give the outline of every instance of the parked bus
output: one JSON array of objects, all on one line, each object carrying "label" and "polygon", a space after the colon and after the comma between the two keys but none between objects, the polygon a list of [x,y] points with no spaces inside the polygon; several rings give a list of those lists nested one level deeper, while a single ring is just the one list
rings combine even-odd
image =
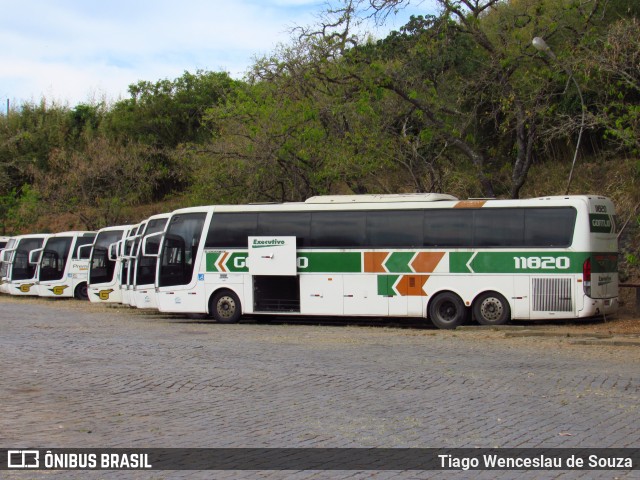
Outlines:
[{"label": "parked bus", "polygon": [[42,247],[43,243],[50,235],[44,234],[32,234],[12,237],[2,251],[0,262],[1,292],[13,295],[38,295],[37,289],[33,288],[36,282],[35,275],[37,267],[29,262],[29,256],[31,251]]},{"label": "parked bus", "polygon": [[[483,325],[501,325],[512,319],[563,319],[615,314],[618,305],[617,245],[614,206],[609,199],[597,196],[548,197],[524,200],[459,200],[445,194],[316,196],[303,203],[272,205],[214,206],[175,210],[162,237],[156,285],[159,311],[209,314],[218,322],[237,322],[242,314],[426,317],[439,328],[456,328],[471,317]],[[153,235],[144,241],[147,255]]]},{"label": "parked bus", "polygon": [[88,291],[89,301],[96,303],[118,303],[122,302],[121,283],[121,270],[122,256],[118,249],[118,245],[122,245],[122,240],[126,239],[133,225],[121,225],[102,228],[97,234],[90,254]]},{"label": "parked bus", "polygon": [[[133,301],[132,305],[142,309],[157,309],[157,303],[155,289],[155,285],[157,258],[154,256],[142,256],[142,241],[146,236],[164,232],[170,213],[153,215],[148,219],[135,247],[136,254],[132,295]],[[159,239],[157,235],[154,240],[150,240],[149,247],[151,253],[157,254],[159,247]]]},{"label": "parked bus", "polygon": [[84,300],[88,299],[87,286],[87,279],[89,268],[90,247],[94,241],[96,233],[87,231],[70,231],[55,234],[48,237],[41,248],[32,250],[30,254],[30,261],[36,265],[36,290],[39,296],[46,297],[68,298],[73,297]]},{"label": "parked bus", "polygon": [[131,229],[126,239],[117,243],[117,247],[118,253],[121,257],[120,268],[120,274],[121,282],[120,286],[121,294],[121,303],[125,305],[133,305],[133,297],[132,292],[136,258],[135,252],[138,245],[140,236],[146,225],[146,221],[135,225]]}]

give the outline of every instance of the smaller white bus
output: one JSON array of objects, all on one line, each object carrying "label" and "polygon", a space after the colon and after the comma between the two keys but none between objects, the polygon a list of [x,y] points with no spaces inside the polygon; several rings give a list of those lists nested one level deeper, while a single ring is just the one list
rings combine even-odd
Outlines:
[{"label": "smaller white bus", "polygon": [[153,253],[157,254],[160,242],[160,237],[164,231],[171,213],[166,213],[152,216],[146,220],[145,227],[138,239],[135,247],[136,251],[133,286],[132,295],[133,301],[132,305],[142,309],[157,309],[157,301],[155,289],[155,285],[157,258],[156,256],[146,256],[142,255],[142,244],[145,238],[152,236],[147,244],[147,248]]},{"label": "smaller white bus", "polygon": [[34,287],[36,283],[35,275],[37,267],[29,262],[29,256],[31,251],[42,247],[43,243],[50,236],[47,234],[31,234],[17,236],[11,239],[3,250],[0,259],[0,273],[2,285],[0,291],[14,295],[38,295],[37,291]]},{"label": "smaller white bus", "polygon": [[122,303],[122,293],[120,288],[122,271],[121,264],[123,260],[122,255],[117,251],[118,241],[122,245],[122,240],[126,239],[134,225],[122,225],[102,228],[98,231],[90,254],[89,271],[88,292],[89,300],[94,303]]},{"label": "smaller white bus", "polygon": [[43,297],[88,299],[87,288],[87,279],[89,268],[89,260],[90,248],[97,233],[88,231],[70,231],[54,234],[46,239],[42,248],[32,250],[30,254],[30,262],[36,265],[36,290],[39,296]]}]

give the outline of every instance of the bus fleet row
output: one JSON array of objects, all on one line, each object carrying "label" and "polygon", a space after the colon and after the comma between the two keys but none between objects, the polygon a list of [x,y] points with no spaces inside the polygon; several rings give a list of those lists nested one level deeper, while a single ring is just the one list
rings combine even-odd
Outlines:
[{"label": "bus fleet row", "polygon": [[97,232],[87,231],[70,231],[53,234],[33,234],[5,237],[0,240],[0,273],[1,277],[0,292],[18,296],[36,296],[58,298],[74,298],[99,303],[122,303],[141,308],[154,308],[155,257],[141,257],[140,240],[145,235],[163,231],[170,214],[159,214],[151,217],[138,224],[106,227]]},{"label": "bus fleet row", "polygon": [[187,208],[153,216],[137,224],[106,227],[96,232],[79,231],[24,235],[2,239],[0,258],[1,293],[87,299],[95,303],[116,303],[168,312],[208,314],[219,322],[237,322],[241,314],[424,317],[440,328],[454,328],[470,320],[491,326],[512,320],[578,318],[614,314],[618,309],[617,238],[613,203],[605,197],[589,195],[513,200],[459,200],[449,195],[431,194],[403,194],[395,195],[356,195],[312,197],[305,202],[255,205],[222,205]]}]

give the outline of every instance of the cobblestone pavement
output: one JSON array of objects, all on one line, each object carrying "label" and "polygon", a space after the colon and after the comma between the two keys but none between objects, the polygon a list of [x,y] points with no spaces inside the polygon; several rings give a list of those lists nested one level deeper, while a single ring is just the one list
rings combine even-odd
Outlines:
[{"label": "cobblestone pavement", "polygon": [[[221,325],[165,315],[65,301],[0,297],[0,362],[2,369],[0,396],[0,446],[13,447],[523,447],[640,447],[640,347],[599,347],[569,344],[556,339],[506,338],[498,333],[456,332],[385,327],[242,323],[238,325]],[[638,478],[638,471],[628,472],[448,472],[42,472],[44,478],[471,478]],[[6,472],[13,478],[39,478],[37,473]]]}]

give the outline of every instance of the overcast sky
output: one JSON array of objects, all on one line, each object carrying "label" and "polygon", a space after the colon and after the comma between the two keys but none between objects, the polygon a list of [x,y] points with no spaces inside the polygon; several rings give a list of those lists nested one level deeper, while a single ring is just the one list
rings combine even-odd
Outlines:
[{"label": "overcast sky", "polygon": [[[194,73],[197,69],[228,72],[235,78],[241,79],[255,58],[272,52],[279,43],[288,43],[290,28],[297,25],[307,26],[314,23],[319,13],[325,9],[325,1],[308,0],[14,0],[0,0],[0,105],[5,105],[8,98],[12,104],[42,100],[73,106],[79,103],[104,100],[112,101],[128,97],[127,87],[141,80],[155,82],[161,79],[175,79],[187,71]],[[422,0],[401,13],[400,18],[389,20],[384,29],[374,32],[378,38],[404,24],[411,14],[434,13],[433,0]]]}]

